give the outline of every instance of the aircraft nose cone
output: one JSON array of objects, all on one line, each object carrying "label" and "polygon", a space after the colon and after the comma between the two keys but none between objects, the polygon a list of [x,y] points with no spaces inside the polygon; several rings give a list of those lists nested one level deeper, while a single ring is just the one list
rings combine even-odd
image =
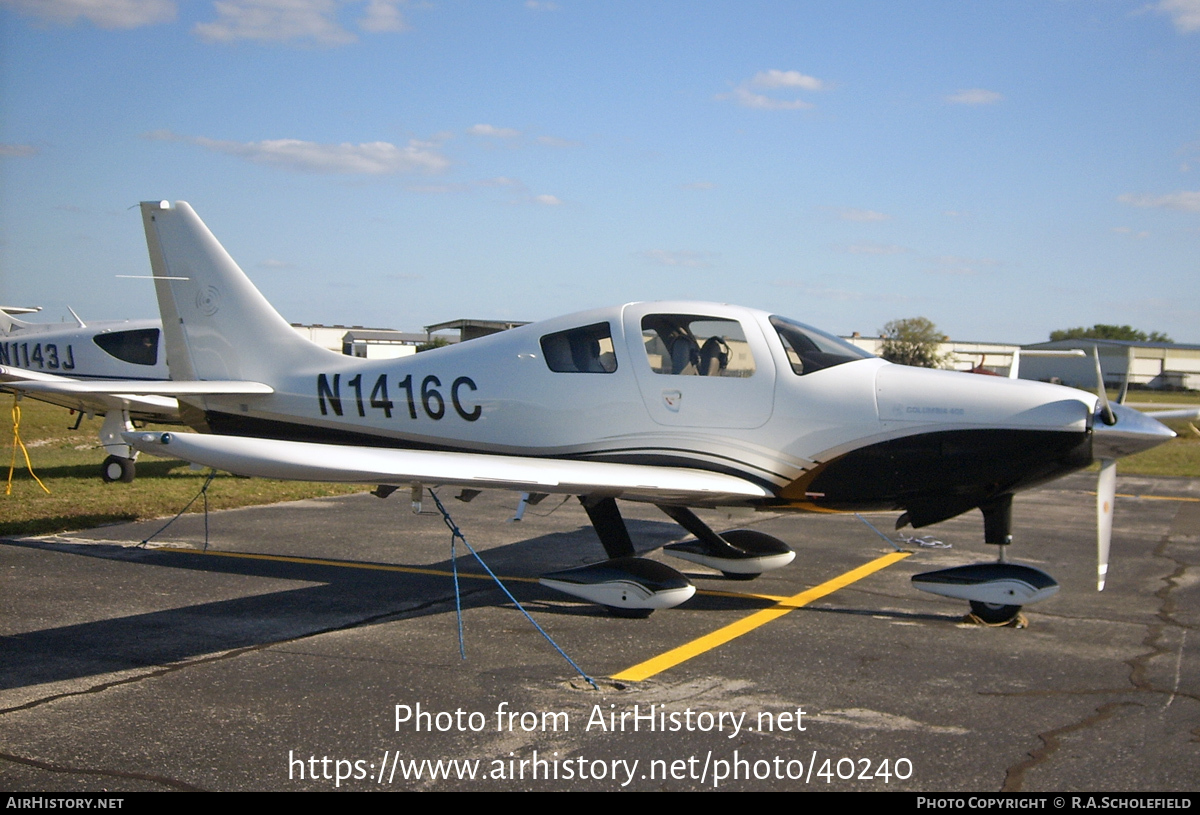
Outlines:
[{"label": "aircraft nose cone", "polygon": [[1092,443],[1093,457],[1097,459],[1114,459],[1130,455],[1150,449],[1175,437],[1175,433],[1160,422],[1133,409],[1120,404],[1110,404],[1116,421],[1113,425],[1106,424],[1101,411],[1097,413],[1093,426],[1093,438]]}]

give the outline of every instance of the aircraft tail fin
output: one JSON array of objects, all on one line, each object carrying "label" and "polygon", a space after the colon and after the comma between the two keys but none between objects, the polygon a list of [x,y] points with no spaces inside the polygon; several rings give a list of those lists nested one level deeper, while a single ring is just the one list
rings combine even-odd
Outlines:
[{"label": "aircraft tail fin", "polygon": [[7,334],[24,329],[27,329],[33,325],[17,318],[0,308],[0,333]]},{"label": "aircraft tail fin", "polygon": [[324,357],[337,355],[301,337],[263,296],[186,202],[142,202],[141,207],[160,311],[163,321],[167,357],[173,379],[272,381],[278,373],[319,362]]}]

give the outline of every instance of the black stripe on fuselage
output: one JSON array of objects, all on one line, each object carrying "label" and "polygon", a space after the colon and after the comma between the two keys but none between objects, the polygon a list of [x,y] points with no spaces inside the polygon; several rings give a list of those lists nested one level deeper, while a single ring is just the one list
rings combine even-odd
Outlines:
[{"label": "black stripe on fuselage", "polygon": [[975,429],[925,433],[872,444],[829,460],[784,490],[784,495],[828,510],[906,509],[914,526],[918,527],[956,516],[994,498],[1034,487],[1090,465],[1092,461],[1090,434],[1078,432],[1023,430]]}]

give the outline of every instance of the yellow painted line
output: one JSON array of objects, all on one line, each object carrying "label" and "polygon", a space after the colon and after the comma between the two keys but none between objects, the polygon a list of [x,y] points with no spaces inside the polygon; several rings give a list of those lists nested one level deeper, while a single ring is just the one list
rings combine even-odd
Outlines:
[{"label": "yellow painted line", "polygon": [[[453,572],[449,571],[413,567],[379,564],[363,563],[285,556],[216,551],[211,550],[206,552],[188,552],[188,554],[201,554],[213,556],[249,559],[356,569],[388,571],[435,576],[453,577]],[[492,580],[488,574],[459,571],[459,578]],[[536,583],[538,578],[518,577],[503,577],[507,581],[512,581]]]},{"label": "yellow painted line", "polygon": [[[445,577],[453,577],[451,571],[383,564],[364,563],[311,558],[221,551],[217,550],[199,551],[165,549],[160,551],[182,552],[189,554],[248,559],[367,570],[376,570]],[[789,598],[774,595],[714,590],[698,590],[698,594],[711,596],[758,600],[775,603],[787,603]],[[492,580],[489,574],[459,571],[459,578]],[[531,583],[537,583],[539,578],[507,576],[500,576],[501,580]]]},{"label": "yellow painted line", "polygon": [[642,681],[730,641],[810,603],[849,585],[912,554],[908,552],[894,552],[879,558],[824,583],[783,600],[772,607],[758,612],[612,676],[615,681]]},{"label": "yellow painted line", "polygon": [[[1131,499],[1146,500],[1176,501],[1185,502],[1200,502],[1200,498],[1194,497],[1178,496],[1141,495],[1116,493],[1115,497]],[[1096,491],[1089,491],[1084,493],[1092,496],[1096,495]]]},{"label": "yellow painted line", "polygon": [[1116,494],[1116,497],[1141,499],[1148,500],[1176,501],[1189,502],[1200,502],[1200,498],[1194,497],[1166,496],[1146,495]]},{"label": "yellow painted line", "polygon": [[[270,555],[210,550],[206,552],[187,551],[186,554],[192,554],[282,562],[356,569],[390,571],[433,576],[452,577],[454,572],[449,571],[415,567],[330,560],[290,556]],[[774,595],[743,592],[733,592],[717,590],[698,590],[697,594],[710,596],[758,600],[779,604],[786,604],[790,602],[790,598]],[[489,574],[459,571],[459,578],[492,580]],[[509,576],[500,576],[500,580],[533,583],[537,583],[539,578]],[[186,551],[172,549],[167,551]]]}]

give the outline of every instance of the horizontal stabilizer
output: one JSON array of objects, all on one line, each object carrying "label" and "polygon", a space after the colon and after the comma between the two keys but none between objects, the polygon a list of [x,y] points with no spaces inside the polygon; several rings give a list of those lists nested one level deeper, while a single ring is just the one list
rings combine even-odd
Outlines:
[{"label": "horizontal stabilizer", "polygon": [[663,503],[732,503],[772,497],[766,488],[736,476],[691,469],[588,461],[350,446],[243,437],[135,431],[123,434],[128,444],[145,453],[184,460],[237,474],[278,479],[370,484],[404,485],[416,482],[481,489],[504,489],[529,492],[603,496]]}]

